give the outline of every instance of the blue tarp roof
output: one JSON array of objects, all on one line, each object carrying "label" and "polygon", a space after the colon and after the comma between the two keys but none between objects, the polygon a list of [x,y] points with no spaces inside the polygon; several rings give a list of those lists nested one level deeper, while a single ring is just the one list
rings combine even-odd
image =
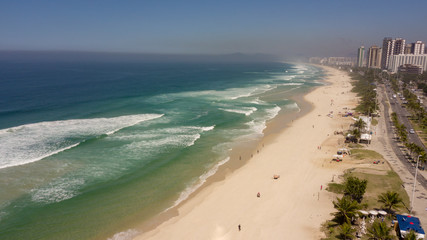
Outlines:
[{"label": "blue tarp roof", "polygon": [[401,231],[408,231],[413,230],[418,233],[422,234],[426,234],[425,233],[421,226],[419,218],[408,215],[398,215],[397,213],[396,217],[398,221],[399,227]]}]

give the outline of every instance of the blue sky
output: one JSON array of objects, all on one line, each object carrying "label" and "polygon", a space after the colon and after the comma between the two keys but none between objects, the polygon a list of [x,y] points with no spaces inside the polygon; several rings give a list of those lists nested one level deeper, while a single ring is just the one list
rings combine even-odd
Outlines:
[{"label": "blue sky", "polygon": [[345,56],[354,55],[361,44],[367,47],[373,44],[379,45],[384,37],[404,37],[409,43],[419,39],[427,43],[427,13],[427,0],[416,0],[408,2],[388,0],[355,1],[345,0],[253,1],[249,0],[185,1],[155,0],[125,1],[112,0],[96,1],[55,1],[1,0],[0,5],[0,50],[60,50],[155,53],[200,54],[224,54],[237,52],[250,53],[266,53],[284,56]]}]

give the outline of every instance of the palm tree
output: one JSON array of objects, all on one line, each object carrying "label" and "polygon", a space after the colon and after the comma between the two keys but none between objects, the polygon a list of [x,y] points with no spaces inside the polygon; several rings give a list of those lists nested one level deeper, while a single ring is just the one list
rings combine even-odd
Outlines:
[{"label": "palm tree", "polygon": [[410,151],[410,155],[412,156],[416,149],[416,144],[412,142],[411,143],[407,143],[405,144],[409,151]]},{"label": "palm tree", "polygon": [[339,231],[340,231],[338,236],[336,236],[340,239],[345,240],[351,240],[355,238],[355,236],[353,235],[356,230],[352,228],[351,224],[345,223],[344,224],[340,226]]},{"label": "palm tree", "polygon": [[387,226],[386,222],[379,222],[377,219],[368,230],[368,234],[369,239],[378,240],[390,240],[394,238],[390,233],[391,231],[391,227],[387,227]]},{"label": "palm tree", "polygon": [[395,209],[399,208],[403,202],[402,198],[400,196],[397,192],[392,191],[388,191],[385,193],[383,193],[378,196],[378,202],[381,202],[387,210],[390,214],[390,212],[392,208]]},{"label": "palm tree", "polygon": [[407,131],[405,126],[403,125],[405,124],[399,124],[396,126],[397,134],[400,138],[401,141],[405,143],[407,142]]},{"label": "palm tree", "polygon": [[349,196],[343,196],[341,199],[337,198],[337,201],[333,201],[334,207],[334,208],[338,210],[338,212],[334,213],[334,215],[338,223],[344,223],[351,224],[352,217],[356,217],[355,216],[360,207],[356,200],[352,200]]},{"label": "palm tree", "polygon": [[350,133],[357,139],[359,139],[361,136],[361,132],[358,128],[354,128]]},{"label": "palm tree", "polygon": [[357,120],[354,124],[355,127],[359,129],[360,132],[366,125],[366,124],[362,119],[358,119],[360,120]]}]

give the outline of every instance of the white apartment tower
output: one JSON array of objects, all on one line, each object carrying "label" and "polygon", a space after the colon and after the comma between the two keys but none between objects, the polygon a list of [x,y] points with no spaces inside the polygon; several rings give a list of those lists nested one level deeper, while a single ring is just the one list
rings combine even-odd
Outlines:
[{"label": "white apartment tower", "polygon": [[425,44],[421,41],[416,41],[416,42],[412,44],[412,49],[411,53],[414,54],[418,55],[420,54],[424,54],[425,52]]},{"label": "white apartment tower", "polygon": [[357,62],[357,66],[359,67],[363,67],[364,65],[364,58],[365,50],[364,46],[362,46],[358,49]]}]

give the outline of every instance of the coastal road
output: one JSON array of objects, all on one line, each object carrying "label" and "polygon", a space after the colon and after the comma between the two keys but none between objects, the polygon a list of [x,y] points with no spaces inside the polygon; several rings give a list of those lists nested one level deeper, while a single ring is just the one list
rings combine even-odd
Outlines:
[{"label": "coastal road", "polygon": [[[409,119],[407,118],[411,116],[411,115],[406,108],[405,104],[398,98],[392,98],[392,92],[391,88],[386,86],[387,92],[387,96],[391,105],[392,110],[396,113],[400,122],[405,125],[406,128],[409,132],[409,129],[413,129],[413,127]],[[409,133],[408,138],[409,142],[413,142],[419,146],[423,147],[426,152],[427,150],[423,143],[417,134],[413,134]]]},{"label": "coastal road", "polygon": [[[408,114],[406,110],[401,108],[399,103],[396,103],[392,96],[385,85],[381,85],[382,91],[377,91],[378,94],[383,94],[380,97],[382,106],[383,105],[386,128],[389,136],[393,136],[394,134],[393,128],[393,124],[391,120],[389,111],[389,107],[386,101],[388,99],[391,107],[393,111],[397,113],[399,120],[408,128],[412,128],[408,119],[407,118]],[[398,141],[395,137],[391,141],[391,146],[395,154],[401,162],[414,177],[415,175],[415,164],[411,163],[407,157],[403,154],[402,147],[398,145]],[[408,138],[412,141],[419,145],[424,147],[416,134],[409,134]],[[427,190],[427,180],[420,174],[418,174],[417,177],[418,182]]]}]

